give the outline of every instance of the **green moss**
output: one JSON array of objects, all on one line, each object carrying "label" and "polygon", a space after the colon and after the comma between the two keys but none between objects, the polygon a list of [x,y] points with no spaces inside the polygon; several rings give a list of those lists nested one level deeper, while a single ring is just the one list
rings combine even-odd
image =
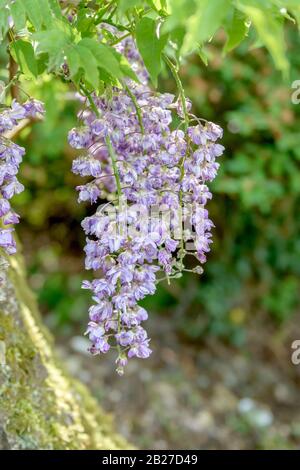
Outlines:
[{"label": "green moss", "polygon": [[128,444],[114,432],[110,417],[103,413],[99,405],[83,385],[69,377],[57,359],[53,350],[53,341],[49,333],[41,323],[35,299],[26,283],[22,261],[19,256],[12,258],[7,281],[7,300],[0,303],[0,339],[2,346],[2,363],[0,377],[0,423],[11,448],[58,449],[119,449],[128,448]]}]

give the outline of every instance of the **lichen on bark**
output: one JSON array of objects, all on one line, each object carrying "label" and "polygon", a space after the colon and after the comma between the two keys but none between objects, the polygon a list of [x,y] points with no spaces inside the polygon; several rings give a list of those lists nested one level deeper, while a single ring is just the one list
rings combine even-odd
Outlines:
[{"label": "lichen on bark", "polygon": [[120,449],[129,448],[129,444],[113,430],[111,417],[104,413],[97,402],[83,385],[69,376],[64,370],[54,352],[52,337],[41,321],[35,299],[26,282],[23,258],[19,255],[9,258],[10,268],[6,269],[0,264],[0,449]]}]

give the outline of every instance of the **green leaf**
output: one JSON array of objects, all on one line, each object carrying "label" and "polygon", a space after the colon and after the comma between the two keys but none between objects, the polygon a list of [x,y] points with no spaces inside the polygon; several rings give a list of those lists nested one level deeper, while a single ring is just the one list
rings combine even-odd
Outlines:
[{"label": "green leaf", "polygon": [[57,19],[62,19],[63,16],[62,13],[58,0],[48,0],[49,5],[54,15]]},{"label": "green leaf", "polygon": [[36,59],[37,63],[38,73],[38,75],[42,75],[47,69],[47,61],[48,57],[47,54],[40,54]]},{"label": "green leaf", "polygon": [[232,14],[230,21],[226,22],[224,26],[227,35],[227,39],[226,43],[224,47],[224,53],[226,53],[238,46],[248,33],[249,27],[247,24],[245,15],[241,12],[235,9]]},{"label": "green leaf", "polygon": [[38,69],[37,62],[34,55],[34,51],[32,45],[28,42],[27,42],[20,39],[10,44],[12,45],[10,47],[12,55],[14,59],[18,64],[20,68],[21,72],[29,77],[37,77],[38,73]]},{"label": "green leaf", "polygon": [[25,10],[23,5],[20,1],[16,1],[10,5],[10,9],[14,24],[17,31],[25,28],[26,24],[26,17]]},{"label": "green leaf", "polygon": [[267,9],[264,5],[267,6],[266,2],[258,3],[253,0],[240,0],[238,5],[239,9],[247,15],[253,24],[261,41],[268,49],[278,69],[285,72],[289,69],[289,64],[285,54],[285,45],[283,25],[283,18],[278,17],[278,12],[271,9]]},{"label": "green leaf", "polygon": [[53,29],[32,34],[33,40],[37,41],[36,52],[38,54],[47,53],[49,57],[48,68],[49,69],[55,68],[61,65],[64,59],[64,52],[66,48],[70,43],[70,39],[68,35],[63,31],[59,29]]},{"label": "green leaf", "polygon": [[40,30],[43,23],[43,17],[41,9],[39,0],[22,0],[22,5],[23,5],[29,19],[32,24],[36,30]]},{"label": "green leaf", "polygon": [[1,12],[0,17],[0,40],[2,40],[6,34],[9,28],[8,20],[9,16],[9,11],[6,7],[7,1],[5,0],[0,0],[0,8]]},{"label": "green leaf", "polygon": [[142,0],[119,0],[118,3],[118,9],[120,13],[124,13],[130,9],[131,8],[138,7],[142,6],[145,2]]},{"label": "green leaf", "polygon": [[53,19],[52,11],[49,4],[48,0],[39,0],[40,8],[42,13],[43,23],[47,28],[49,28],[53,27],[54,17]]},{"label": "green leaf", "polygon": [[168,37],[166,34],[159,38],[156,32],[156,22],[152,19],[147,17],[143,17],[137,25],[136,30],[136,35],[137,45],[143,59],[145,65],[149,73],[154,86],[157,86],[157,78],[161,70],[161,55],[166,43]]},{"label": "green leaf", "polygon": [[94,16],[88,8],[84,7],[83,7],[78,10],[77,15],[76,23],[76,27],[81,34],[82,37],[90,35],[93,33],[93,35],[96,35],[96,28]]},{"label": "green leaf", "polygon": [[185,27],[189,18],[190,17],[195,14],[196,8],[196,4],[195,0],[168,0],[169,8],[171,13],[166,19],[166,20],[162,26],[162,32],[165,33],[169,32],[180,26]]},{"label": "green leaf", "polygon": [[222,25],[224,19],[232,7],[230,2],[227,0],[198,0],[196,13],[190,17],[187,27],[187,33],[185,39],[183,48],[184,52],[189,52],[197,47],[198,43],[202,44],[206,41],[209,40]]},{"label": "green leaf", "polygon": [[90,50],[90,51],[96,60],[98,65],[109,73],[109,74],[118,79],[121,79],[123,75],[120,66],[119,62],[115,54],[114,50],[110,47],[100,43],[96,40],[91,38],[84,38],[77,44],[83,46]]},{"label": "green leaf", "polygon": [[[106,70],[98,66],[100,82],[100,84],[98,87],[98,94],[101,94],[101,86],[104,90],[104,84],[109,84],[113,86],[118,86],[119,83],[117,79],[109,74]],[[100,85],[100,89],[99,87]]]},{"label": "green leaf", "polygon": [[70,77],[73,78],[77,73],[80,67],[81,63],[80,59],[80,55],[76,47],[72,46],[68,47],[66,51],[67,63],[69,67],[70,73]]},{"label": "green leaf", "polygon": [[182,26],[177,26],[170,34],[170,40],[173,45],[173,46],[177,60],[181,59],[180,58],[180,53],[183,43],[185,35],[185,28]]},{"label": "green leaf", "polygon": [[86,80],[96,89],[98,88],[99,80],[98,64],[96,59],[94,55],[89,48],[83,45],[82,41],[76,45],[76,49],[80,57],[80,65],[84,72]]},{"label": "green leaf", "polygon": [[140,82],[137,76],[131,67],[125,56],[119,53],[113,48],[111,50],[116,58],[118,62],[121,71],[123,75],[128,77],[137,82],[138,83]]},{"label": "green leaf", "polygon": [[26,24],[26,16],[37,31],[41,30],[43,25],[51,29],[54,25],[54,18],[62,18],[61,10],[56,0],[16,0],[10,4],[9,8],[15,24],[16,29],[19,30],[25,28]]}]

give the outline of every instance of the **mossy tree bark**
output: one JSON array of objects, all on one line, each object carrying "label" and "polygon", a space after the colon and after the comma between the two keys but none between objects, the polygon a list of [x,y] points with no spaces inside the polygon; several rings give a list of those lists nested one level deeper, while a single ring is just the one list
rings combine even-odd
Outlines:
[{"label": "mossy tree bark", "polygon": [[103,413],[99,405],[83,385],[69,377],[55,356],[51,335],[42,324],[35,299],[26,282],[24,264],[20,255],[9,258],[10,266],[8,270],[0,266],[0,449],[124,449],[130,446],[113,430],[110,417]]}]

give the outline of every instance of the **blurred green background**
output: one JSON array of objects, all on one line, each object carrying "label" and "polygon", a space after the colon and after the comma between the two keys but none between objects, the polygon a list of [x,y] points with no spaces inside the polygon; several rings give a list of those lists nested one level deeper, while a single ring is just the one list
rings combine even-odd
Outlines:
[{"label": "blurred green background", "polygon": [[[213,235],[214,243],[202,276],[187,275],[180,281],[160,286],[156,295],[145,300],[145,304],[151,312],[150,334],[154,336],[154,341],[163,341],[166,324],[170,336],[203,355],[203,345],[213,343],[244,356],[248,354],[247,344],[255,334],[262,336],[261,344],[270,341],[270,331],[279,334],[293,319],[299,308],[300,236],[299,198],[300,194],[300,170],[299,122],[300,106],[291,103],[292,82],[300,77],[299,34],[292,25],[286,32],[289,45],[288,54],[291,65],[291,75],[287,81],[275,70],[271,59],[263,49],[253,47],[248,53],[246,44],[224,59],[222,55],[223,38],[207,49],[209,65],[205,66],[200,57],[193,57],[182,66],[181,74],[187,95],[192,100],[194,114],[220,124],[224,129],[223,144],[226,148],[218,177],[212,185],[214,196],[208,207],[216,227]],[[22,168],[20,178],[27,190],[13,200],[22,220],[17,232],[23,244],[31,285],[37,294],[45,320],[57,337],[68,338],[79,338],[85,328],[90,297],[88,292],[81,289],[81,281],[91,275],[84,271],[84,235],[80,226],[81,220],[95,209],[76,202],[75,186],[81,181],[69,171],[74,156],[67,142],[67,133],[76,123],[77,102],[65,84],[48,77],[37,84],[23,83],[27,91],[46,103],[46,121],[34,125],[32,130],[26,129],[19,137],[19,143],[28,149]],[[288,439],[276,436],[262,442],[254,433],[255,446],[292,446],[300,436],[300,426],[290,432]],[[243,436],[253,430],[247,419],[230,416],[225,424]],[[172,369],[172,344],[167,351],[166,361],[173,371],[167,381],[179,391],[185,379]],[[167,445],[180,445],[182,438],[171,425],[171,431],[165,429],[168,423],[160,424],[166,435]],[[162,90],[175,91],[173,80],[165,74],[159,83]],[[130,421],[128,436],[141,434],[139,427]],[[159,447],[162,438],[158,432],[157,444],[153,436],[149,442]],[[165,365],[155,363],[156,378]],[[192,408],[198,400],[189,392]],[[115,401],[106,403],[115,413]],[[186,359],[183,374],[191,367]],[[273,349],[271,361],[279,360]],[[202,367],[195,372],[198,381]],[[100,399],[105,398],[96,385]],[[109,377],[105,382],[109,387],[112,381]],[[2,49],[1,55],[4,65],[5,53]]]}]

